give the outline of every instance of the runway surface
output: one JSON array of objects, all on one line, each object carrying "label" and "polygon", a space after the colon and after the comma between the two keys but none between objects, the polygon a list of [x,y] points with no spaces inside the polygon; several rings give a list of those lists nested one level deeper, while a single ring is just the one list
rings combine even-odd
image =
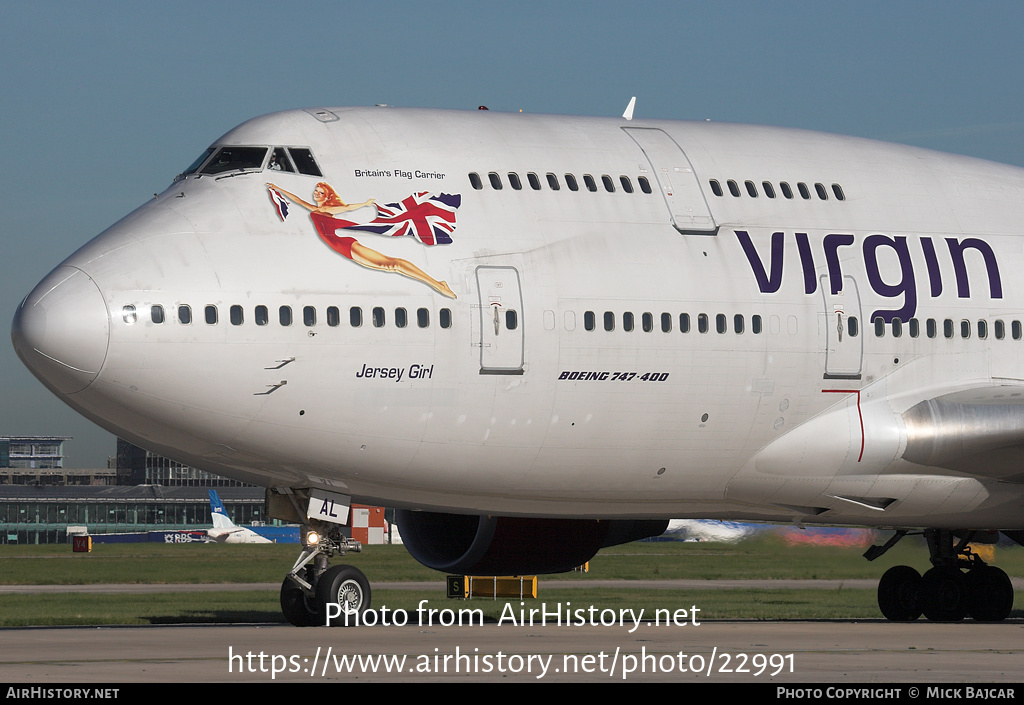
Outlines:
[{"label": "runway surface", "polygon": [[0,681],[32,684],[81,683],[297,681],[314,682],[556,681],[599,682],[667,681],[753,683],[1011,683],[1020,681],[1024,652],[1024,620],[1016,619],[999,624],[861,621],[783,622],[703,622],[681,626],[627,623],[621,626],[498,625],[448,626],[418,624],[412,612],[409,625],[344,628],[296,628],[285,625],[229,625],[102,628],[13,628],[0,630],[4,654],[0,662]]}]

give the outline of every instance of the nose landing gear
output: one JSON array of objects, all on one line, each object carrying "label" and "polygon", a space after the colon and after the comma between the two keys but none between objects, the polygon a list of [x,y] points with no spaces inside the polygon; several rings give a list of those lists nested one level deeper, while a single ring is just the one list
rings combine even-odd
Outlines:
[{"label": "nose landing gear", "polygon": [[303,551],[283,581],[280,596],[281,609],[289,623],[299,627],[323,625],[344,626],[357,624],[362,614],[369,608],[371,601],[371,589],[365,576],[358,568],[348,565],[328,566],[328,560],[336,554],[343,556],[349,551],[360,552],[363,544],[343,536],[338,525],[311,520],[309,528],[303,536]]}]

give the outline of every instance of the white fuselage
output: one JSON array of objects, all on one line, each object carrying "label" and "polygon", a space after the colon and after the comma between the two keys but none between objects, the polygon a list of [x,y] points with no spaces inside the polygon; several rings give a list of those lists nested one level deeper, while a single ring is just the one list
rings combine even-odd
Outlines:
[{"label": "white fuselage", "polygon": [[[522,516],[732,518],[874,525],[1022,529],[1023,475],[1015,469],[1024,376],[1024,290],[1016,274],[1024,269],[1024,170],[878,142],[782,129],[716,124],[370,108],[285,112],[248,121],[214,145],[308,146],[324,176],[256,169],[186,177],[75,252],[29,296],[15,321],[15,345],[34,372],[77,410],[130,441],[203,469],[270,487],[318,487],[393,506]],[[409,276],[362,266],[325,245],[306,208],[292,201],[283,221],[268,194],[268,181],[312,204],[314,187],[327,181],[346,203],[394,204],[416,193],[460,195],[451,243],[426,246],[413,237],[338,230],[363,246],[406,261],[452,288],[456,300]],[[335,215],[364,223],[376,216],[372,205]],[[989,433],[993,412],[1002,420],[1000,441]],[[179,322],[178,307],[190,307],[191,323]],[[280,307],[291,307],[291,324],[281,325]],[[164,322],[153,322],[152,306],[162,306]]]}]

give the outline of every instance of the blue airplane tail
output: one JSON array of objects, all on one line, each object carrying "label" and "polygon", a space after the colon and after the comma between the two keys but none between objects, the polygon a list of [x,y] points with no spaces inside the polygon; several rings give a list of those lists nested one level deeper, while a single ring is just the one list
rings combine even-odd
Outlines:
[{"label": "blue airplane tail", "polygon": [[226,528],[234,526],[228,515],[224,506],[216,491],[211,489],[209,493],[211,508],[211,514],[213,522],[215,528]]}]

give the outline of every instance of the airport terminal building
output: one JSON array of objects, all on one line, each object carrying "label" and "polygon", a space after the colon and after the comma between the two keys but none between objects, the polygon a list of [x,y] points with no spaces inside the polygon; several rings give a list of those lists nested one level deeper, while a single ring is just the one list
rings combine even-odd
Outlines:
[{"label": "airport terminal building", "polygon": [[104,469],[69,469],[64,467],[64,444],[71,437],[57,436],[0,436],[0,544],[45,544],[70,542],[69,531],[97,534],[156,531],[186,531],[206,529],[212,524],[208,489],[216,489],[235,524],[244,525],[264,522],[264,490],[204,472],[156,455],[119,439],[116,457]]},{"label": "airport terminal building", "polygon": [[[207,529],[212,524],[208,489],[201,487],[164,486],[156,485],[91,487],[78,485],[50,486],[0,485],[0,543],[17,544],[69,543],[68,530],[97,534],[157,531],[189,531]],[[231,519],[238,525],[263,522],[264,489],[255,487],[217,489]]]}]

